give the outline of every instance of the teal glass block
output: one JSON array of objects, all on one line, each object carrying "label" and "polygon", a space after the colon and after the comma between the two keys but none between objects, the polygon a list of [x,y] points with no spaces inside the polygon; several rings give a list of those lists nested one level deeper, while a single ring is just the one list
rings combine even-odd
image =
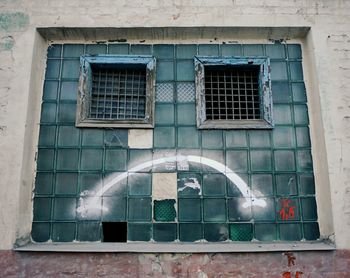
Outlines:
[{"label": "teal glass block", "polygon": [[56,107],[57,107],[55,103],[44,103],[42,104],[41,119],[41,123],[55,123],[56,121]]},{"label": "teal glass block", "polygon": [[155,44],[157,45],[153,45],[153,55],[158,59],[173,59],[174,57],[174,45],[160,44]]},{"label": "teal glass block", "polygon": [[101,239],[101,223],[98,221],[84,221],[78,223],[78,241],[100,241]]},{"label": "teal glass block", "polygon": [[256,239],[260,241],[273,241],[277,239],[277,229],[275,224],[270,224],[258,223],[254,225],[255,235],[255,239]]},{"label": "teal glass block", "polygon": [[[107,173],[103,175],[103,196],[119,196],[119,197],[123,196],[127,196],[127,177],[126,172],[110,172],[112,173]],[[115,179],[119,179],[116,183]],[[121,177],[119,176],[122,175]]]},{"label": "teal glass block", "polygon": [[53,223],[52,241],[55,242],[70,242],[74,241],[75,237],[76,227],[76,223],[71,223],[68,222],[64,223]]},{"label": "teal glass block", "polygon": [[219,54],[219,45],[215,44],[211,45],[212,44],[201,44],[199,45],[198,46],[198,53],[199,55],[212,56],[218,56]]},{"label": "teal glass block", "polygon": [[243,45],[243,55],[246,56],[262,56],[264,55],[264,51],[263,46],[262,44],[245,44],[247,45]]},{"label": "teal glass block", "polygon": [[295,166],[295,155],[293,150],[279,150],[274,152],[275,170],[278,171],[295,171],[296,167]]},{"label": "teal glass block", "polygon": [[172,172],[176,172],[177,164],[176,159],[173,158],[176,156],[176,149],[154,149],[153,152],[153,161],[158,160],[163,160],[163,162],[161,163],[153,163],[152,172],[154,173],[158,173],[167,172],[165,173]]},{"label": "teal glass block", "polygon": [[226,221],[226,203],[225,199],[222,199],[216,198],[214,199],[204,199],[203,202],[203,211],[204,221],[207,222],[219,222]]},{"label": "teal glass block", "polygon": [[294,118],[295,124],[302,125],[307,125],[309,124],[308,113],[307,106],[305,105],[294,105]]},{"label": "teal glass block", "polygon": [[81,154],[81,158],[80,169],[83,170],[94,170],[99,171],[97,170],[102,170],[103,156],[103,149],[83,149]]},{"label": "teal glass block", "polygon": [[193,81],[195,80],[194,69],[194,62],[191,58],[191,60],[178,60],[176,63],[176,75],[177,81]]},{"label": "teal glass block", "polygon": [[107,45],[105,44],[87,44],[86,47],[86,54],[94,55],[101,54],[106,54],[107,52]]},{"label": "teal glass block", "polygon": [[[150,172],[152,169],[153,164],[152,166],[153,151],[149,149],[130,149],[129,154],[129,161],[128,166],[129,172]],[[149,167],[144,167],[141,169],[137,168],[137,170],[134,170],[134,167],[138,167],[139,165],[145,163],[149,163]]]},{"label": "teal glass block", "polygon": [[177,103],[194,103],[195,101],[195,83],[193,82],[178,82],[176,83]]},{"label": "teal glass block", "polygon": [[293,99],[294,102],[307,102],[306,91],[304,83],[292,83],[292,87]]},{"label": "teal glass block", "polygon": [[300,62],[290,62],[289,65],[290,69],[291,79],[293,81],[302,81],[303,79],[303,74],[302,63]]},{"label": "teal glass block", "polygon": [[314,222],[310,223],[304,223],[303,226],[304,234],[304,238],[307,240],[316,240],[320,238],[320,234],[319,227],[318,223]]},{"label": "teal glass block", "polygon": [[63,61],[62,70],[62,78],[73,79],[77,79],[79,78],[80,62],[81,61],[77,60],[73,59],[75,60],[65,60]]},{"label": "teal glass block", "polygon": [[154,200],[154,206],[153,204],[154,214],[154,220],[157,221],[170,222],[175,221],[176,215],[175,205],[176,201],[172,199],[167,199],[165,200]]},{"label": "teal glass block", "polygon": [[302,238],[301,228],[301,224],[295,223],[284,223],[278,225],[279,227],[279,239],[283,241],[300,241]]},{"label": "teal glass block", "polygon": [[276,194],[279,196],[289,196],[296,195],[298,194],[297,185],[297,179],[295,174],[279,174],[275,176],[276,188]]},{"label": "teal glass block", "polygon": [[39,140],[39,146],[53,146],[55,145],[56,133],[56,126],[42,126],[40,127]]},{"label": "teal glass block", "polygon": [[202,156],[203,158],[201,159],[202,163],[202,170],[204,173],[207,172],[217,172],[224,171],[224,169],[223,168],[218,170],[213,167],[212,166],[212,162],[207,162],[207,159],[213,160],[215,164],[216,163],[219,163],[223,165],[225,165],[225,160],[224,151],[220,150],[202,150]]},{"label": "teal glass block", "polygon": [[230,240],[235,241],[251,241],[253,238],[253,228],[252,224],[230,224],[229,226]]},{"label": "teal glass block", "polygon": [[280,44],[276,43],[272,45],[266,45],[266,55],[272,59],[285,59],[286,57],[285,46],[284,44]]},{"label": "teal glass block", "polygon": [[[186,157],[190,155],[191,156],[201,156],[201,150],[199,149],[177,149],[177,155]],[[184,166],[188,166],[188,170],[178,167],[178,171],[185,171],[198,172],[202,171],[202,164],[198,162],[188,162],[187,160],[188,164]]]},{"label": "teal glass block", "polygon": [[292,116],[291,112],[290,105],[275,104],[273,108],[274,117],[274,121],[276,125],[288,124],[292,124]]},{"label": "teal glass block", "polygon": [[200,197],[202,194],[202,181],[201,174],[198,173],[188,172],[187,173],[179,172],[177,178],[178,197]]},{"label": "teal glass block", "polygon": [[223,198],[226,194],[226,176],[222,174],[206,174],[204,175],[203,176],[203,195],[206,196],[223,196]]},{"label": "teal glass block", "polygon": [[102,189],[102,174],[98,173],[80,173],[79,177],[80,191],[84,196],[93,196],[99,191]]},{"label": "teal glass block", "polygon": [[252,175],[251,176],[251,187],[253,192],[255,196],[260,197],[272,196],[273,194],[273,182],[272,175],[270,174],[254,174]]},{"label": "teal glass block", "polygon": [[292,101],[292,97],[291,93],[289,89],[289,83],[287,82],[280,82],[274,81],[276,82],[272,82],[272,94],[273,94],[272,98],[274,103],[291,103]]},{"label": "teal glass block", "polygon": [[48,195],[52,194],[53,190],[53,174],[51,173],[40,173],[40,172],[36,174],[35,183],[35,194],[38,195]]},{"label": "teal glass block", "polygon": [[83,129],[82,132],[82,146],[102,146],[103,144],[103,140],[104,130],[102,129]]},{"label": "teal glass block", "polygon": [[75,123],[76,113],[76,104],[74,103],[61,103],[59,106],[59,113],[58,118],[60,123]]},{"label": "teal glass block", "polygon": [[153,237],[154,241],[159,242],[171,242],[176,240],[177,238],[177,224],[173,223],[170,224],[166,223],[155,223],[157,224],[153,224]]},{"label": "teal glass block", "polygon": [[127,232],[128,233],[127,237],[128,241],[150,241],[152,236],[152,224],[148,223],[128,223],[128,227]]},{"label": "teal glass block", "polygon": [[[227,181],[227,195],[231,197],[241,197],[242,195],[242,193],[239,188],[233,181],[228,178],[227,177],[226,183]],[[248,181],[248,176],[249,175],[240,173],[240,174],[236,175],[248,186],[249,182]],[[226,174],[229,175],[229,174],[230,173]],[[244,193],[246,193],[245,191]]]},{"label": "teal glass block", "polygon": [[294,129],[293,127],[283,126],[276,126],[273,131],[273,137],[274,147],[277,148],[288,148],[295,147],[295,140]]},{"label": "teal glass block", "polygon": [[39,149],[38,152],[37,166],[37,170],[53,170],[54,164],[54,150],[52,149]]},{"label": "teal glass block", "polygon": [[288,49],[288,57],[291,59],[300,59],[302,58],[301,45],[299,44],[289,44],[287,45]]},{"label": "teal glass block", "polygon": [[202,220],[201,207],[201,200],[197,198],[179,198],[178,200],[178,204],[179,222],[199,222]]},{"label": "teal glass block", "polygon": [[155,121],[156,125],[160,125],[165,124],[170,125],[174,125],[174,105],[172,104],[156,104],[155,111]]},{"label": "teal glass block", "polygon": [[127,151],[126,150],[118,149],[108,149],[106,150],[105,159],[105,170],[112,171],[122,171],[126,170],[127,155]]},{"label": "teal glass block", "polygon": [[182,45],[176,45],[176,58],[181,59],[193,59],[193,58],[197,53],[197,45],[193,44],[191,45],[192,44],[187,45],[186,44]]},{"label": "teal glass block", "polygon": [[316,201],[314,197],[309,197],[307,198],[301,198],[302,213],[302,217],[304,221],[317,220],[317,208]]},{"label": "teal glass block", "polygon": [[77,193],[78,183],[78,174],[76,173],[57,173],[56,176],[56,180],[55,193],[59,195],[74,195]]},{"label": "teal glass block", "polygon": [[148,55],[152,54],[152,45],[144,44],[145,45],[136,44],[135,45],[131,45],[131,54],[136,55]]},{"label": "teal glass block", "polygon": [[221,52],[222,56],[242,56],[242,47],[241,45],[231,44],[225,44],[221,45]]},{"label": "teal glass block", "polygon": [[77,100],[78,86],[78,82],[67,81],[63,81],[62,83],[61,81],[61,88],[60,99],[63,100],[70,100],[75,101]]},{"label": "teal glass block", "polygon": [[104,140],[104,144],[106,148],[111,147],[121,147],[125,148],[128,147],[128,130],[124,129],[108,129],[110,130],[105,130]]},{"label": "teal glass block", "polygon": [[198,148],[199,146],[199,132],[196,127],[179,127],[177,130],[177,137],[178,147],[181,148]]},{"label": "teal glass block", "polygon": [[157,73],[156,80],[159,81],[173,81],[174,79],[174,62],[170,61],[158,61],[157,64]]},{"label": "teal glass block", "polygon": [[78,170],[78,166],[79,150],[77,149],[59,149],[57,152],[57,167],[56,165],[57,170],[68,170],[73,171]]},{"label": "teal glass block", "polygon": [[295,198],[279,198],[281,199],[277,199],[277,208],[276,206],[277,213],[277,217],[278,221],[284,222],[289,221],[300,221],[300,214],[299,209],[300,211],[300,206],[299,199]]},{"label": "teal glass block", "polygon": [[152,199],[150,198],[129,198],[128,203],[128,220],[131,221],[138,222],[147,221],[151,221],[152,209]]},{"label": "teal glass block", "polygon": [[207,223],[205,224],[204,225],[204,239],[208,241],[209,242],[215,242],[226,241],[229,237],[229,233],[227,224],[221,223]]},{"label": "teal glass block", "polygon": [[66,147],[79,146],[80,142],[80,130],[74,126],[59,126],[58,145],[58,146],[62,147]]},{"label": "teal glass block", "polygon": [[270,147],[271,143],[270,135],[270,131],[262,130],[250,130],[248,134],[249,134],[249,141],[250,147],[258,148],[269,147]]},{"label": "teal glass block", "polygon": [[157,83],[156,86],[156,103],[173,103],[174,101],[174,83],[172,82],[165,82],[161,83]]},{"label": "teal glass block", "polygon": [[125,221],[126,219],[127,207],[127,201],[126,197],[118,196],[104,196],[102,199],[102,204],[103,208],[102,213],[102,221],[113,221],[111,222]]},{"label": "teal glass block", "polygon": [[274,198],[256,198],[255,201],[259,202],[263,201],[267,204],[266,205],[265,207],[262,207],[254,205],[254,199],[252,204],[253,204],[252,208],[253,216],[254,221],[275,221],[275,216],[276,212],[275,207],[275,202]]},{"label": "teal glass block", "polygon": [[202,148],[215,149],[222,149],[224,144],[223,139],[223,132],[220,130],[205,130],[203,131],[202,132]]},{"label": "teal glass block", "polygon": [[288,80],[287,71],[287,66],[285,62],[278,62],[272,61],[271,64],[271,80],[273,81],[284,80]]},{"label": "teal glass block", "polygon": [[77,206],[76,202],[76,198],[57,198],[57,196],[54,200],[54,212],[53,214],[54,220],[75,220],[76,216],[76,210]]},{"label": "teal glass block", "polygon": [[45,77],[47,79],[58,79],[60,74],[60,70],[61,60],[57,59],[53,59],[51,60],[47,60],[46,74]]},{"label": "teal glass block", "polygon": [[227,200],[228,212],[228,217],[229,221],[249,221],[252,219],[252,215],[251,206],[246,206],[244,205],[248,203],[247,202],[251,205],[251,200],[246,198],[231,198]]},{"label": "teal glass block", "polygon": [[194,104],[178,104],[177,107],[177,124],[180,125],[196,125],[196,108]]},{"label": "teal glass block", "polygon": [[49,45],[47,53],[47,57],[50,58],[59,58],[61,57],[62,45],[54,44],[50,45]]},{"label": "teal glass block", "polygon": [[301,195],[314,195],[315,193],[315,185],[314,178],[313,174],[300,174],[299,177],[299,191]]},{"label": "teal glass block", "polygon": [[52,203],[52,199],[50,198],[37,198],[37,196],[34,200],[33,213],[33,220],[36,221],[47,221],[51,219]]},{"label": "teal glass block", "polygon": [[250,151],[250,162],[251,170],[254,171],[271,171],[272,167],[271,158],[271,152],[267,150],[253,150],[255,151]]},{"label": "teal glass block", "polygon": [[298,170],[301,171],[312,171],[313,167],[312,160],[311,151],[307,150],[298,150],[297,153],[297,158]]},{"label": "teal glass block", "polygon": [[129,54],[129,44],[109,44],[108,47],[108,54]]},{"label": "teal glass block", "polygon": [[182,223],[180,224],[179,225],[179,238],[181,242],[194,242],[202,239],[203,237],[202,224],[196,223]]},{"label": "teal glass block", "polygon": [[84,45],[82,44],[65,44],[63,47],[63,57],[67,58],[67,57],[71,58],[75,57],[76,58],[82,56],[84,52]]},{"label": "teal glass block", "polygon": [[102,199],[101,197],[91,196],[84,196],[79,198],[78,205],[79,210],[77,210],[77,218],[80,220],[101,220],[102,208]]},{"label": "teal glass block", "polygon": [[46,80],[44,84],[43,95],[43,100],[56,100],[57,98],[58,88],[59,82],[57,81],[48,81]]},{"label": "teal glass block", "polygon": [[247,136],[246,131],[238,130],[234,130],[236,131],[226,131],[225,134],[226,148],[232,148],[243,147],[247,147]]},{"label": "teal glass block", "polygon": [[152,192],[152,175],[148,173],[130,173],[128,177],[128,191],[129,195],[140,196],[150,196]]},{"label": "teal glass block", "polygon": [[226,165],[231,171],[236,172],[246,172],[248,168],[247,163],[248,165],[248,158],[247,151],[245,150],[227,150],[226,153]]},{"label": "teal glass block", "polygon": [[45,242],[49,240],[50,238],[50,223],[37,223],[33,222],[32,226],[31,237],[34,242]]}]

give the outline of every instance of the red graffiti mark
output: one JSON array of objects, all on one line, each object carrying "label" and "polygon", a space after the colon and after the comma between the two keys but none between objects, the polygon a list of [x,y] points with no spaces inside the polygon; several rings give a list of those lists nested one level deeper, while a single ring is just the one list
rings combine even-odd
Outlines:
[{"label": "red graffiti mark", "polygon": [[291,272],[284,272],[282,277],[285,278],[291,278],[292,276],[291,277]]},{"label": "red graffiti mark", "polygon": [[294,253],[291,252],[287,252],[283,254],[286,256],[287,256],[288,262],[288,267],[296,265],[295,264],[296,257],[292,254]]},{"label": "red graffiti mark", "polygon": [[302,276],[303,272],[299,271],[297,271],[296,274],[295,278],[300,278]]},{"label": "red graffiti mark", "polygon": [[[282,277],[285,278],[293,278],[293,273],[291,272],[284,272]],[[295,273],[295,278],[301,278],[301,277],[303,273],[304,272],[298,271]]]},{"label": "red graffiti mark", "polygon": [[279,214],[281,219],[284,220],[294,219],[295,215],[295,206],[291,206],[291,203],[292,201],[288,199],[281,199],[281,209],[279,210]]}]

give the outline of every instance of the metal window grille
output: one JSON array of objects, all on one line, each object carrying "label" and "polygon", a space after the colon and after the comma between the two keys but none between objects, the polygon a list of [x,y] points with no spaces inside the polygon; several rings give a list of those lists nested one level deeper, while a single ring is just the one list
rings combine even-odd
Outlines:
[{"label": "metal window grille", "polygon": [[260,107],[261,100],[259,94],[259,66],[235,65],[237,66],[205,66],[205,94],[206,116],[207,120],[231,120],[262,119],[262,115]]}]

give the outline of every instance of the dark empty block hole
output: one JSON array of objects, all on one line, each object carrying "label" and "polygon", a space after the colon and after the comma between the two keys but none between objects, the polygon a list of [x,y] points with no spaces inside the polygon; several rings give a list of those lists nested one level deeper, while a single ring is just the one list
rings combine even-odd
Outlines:
[{"label": "dark empty block hole", "polygon": [[103,242],[127,242],[127,223],[125,222],[102,222],[103,236]]}]

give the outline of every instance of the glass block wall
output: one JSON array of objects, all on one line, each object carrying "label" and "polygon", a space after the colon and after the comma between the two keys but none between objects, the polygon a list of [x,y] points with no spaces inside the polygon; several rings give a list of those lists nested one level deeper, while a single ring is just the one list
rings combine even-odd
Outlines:
[{"label": "glass block wall", "polygon": [[[57,44],[49,47],[42,103],[36,177],[32,234],[33,241],[40,242],[103,241],[103,222],[127,223],[127,241],[186,242],[209,241],[288,241],[315,240],[319,238],[316,207],[307,104],[302,68],[302,58],[300,45],[292,44],[257,45],[205,44],[154,45],[106,44]],[[107,54],[154,55],[157,60],[156,84],[155,127],[153,131],[153,148],[133,149],[128,147],[128,129],[75,128],[77,92],[79,73],[79,57],[84,54]],[[274,128],[270,130],[197,130],[196,125],[194,70],[193,56],[197,54],[211,56],[268,56],[271,60]],[[177,176],[177,195],[175,199],[155,200],[152,196],[153,179],[156,173],[171,173]],[[135,172],[134,167],[146,162],[158,161],[164,157],[164,163],[150,163]]]}]

